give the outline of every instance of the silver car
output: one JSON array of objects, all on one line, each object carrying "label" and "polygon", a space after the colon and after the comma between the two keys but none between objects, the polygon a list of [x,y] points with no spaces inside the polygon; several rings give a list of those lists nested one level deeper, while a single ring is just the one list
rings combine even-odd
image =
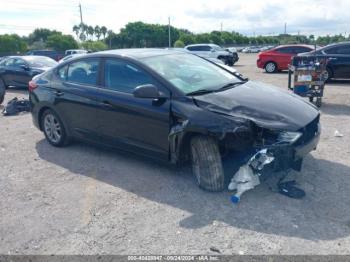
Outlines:
[{"label": "silver car", "polygon": [[193,54],[195,54],[204,58],[214,58],[218,59],[222,61],[226,64],[231,66],[238,60],[237,57],[234,57],[233,53],[215,44],[195,44],[193,45],[189,45],[185,47],[186,48],[184,49]]}]

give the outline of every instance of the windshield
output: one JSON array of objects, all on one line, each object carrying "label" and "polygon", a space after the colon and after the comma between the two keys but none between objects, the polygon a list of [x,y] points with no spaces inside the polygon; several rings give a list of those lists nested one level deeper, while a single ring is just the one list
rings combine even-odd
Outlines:
[{"label": "windshield", "polygon": [[52,67],[58,64],[57,63],[55,60],[54,60],[48,57],[45,57],[34,56],[30,57],[26,57],[26,59],[25,59],[31,67]]},{"label": "windshield", "polygon": [[190,54],[173,54],[169,55],[149,57],[142,59],[145,64],[161,75],[175,86],[181,91],[186,94],[201,90],[217,90],[226,84],[239,82],[242,81],[232,74],[206,60]]}]

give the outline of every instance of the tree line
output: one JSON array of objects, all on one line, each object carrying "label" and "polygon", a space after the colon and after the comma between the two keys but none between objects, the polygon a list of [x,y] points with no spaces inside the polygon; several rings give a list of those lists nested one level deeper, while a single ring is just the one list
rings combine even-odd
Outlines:
[{"label": "tree line", "polygon": [[[43,49],[53,49],[59,51],[63,51],[68,49],[83,48],[95,51],[111,48],[130,48],[153,47],[168,47],[169,43],[168,34],[169,29],[167,25],[151,24],[140,22],[130,22],[117,33],[104,26],[95,25],[79,24],[72,27],[75,36],[57,31],[44,28],[35,29],[32,33],[25,37],[21,37],[15,34],[10,34],[0,35],[0,52],[25,52],[26,50]],[[171,26],[170,29],[172,47],[182,47],[189,44],[202,43],[213,43],[224,46],[237,45],[259,45],[296,44],[312,44],[325,45],[336,42],[350,40],[349,36],[339,35],[314,37],[314,35],[296,35],[282,34],[275,36],[261,36],[249,37],[234,31],[230,32],[226,31],[214,31],[207,33],[194,33],[186,29],[182,29]]]}]

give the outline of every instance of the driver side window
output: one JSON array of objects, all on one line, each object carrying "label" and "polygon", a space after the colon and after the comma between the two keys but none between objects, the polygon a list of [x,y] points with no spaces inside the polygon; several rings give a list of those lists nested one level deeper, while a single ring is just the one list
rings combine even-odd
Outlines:
[{"label": "driver side window", "polygon": [[137,86],[148,84],[155,84],[155,82],[151,76],[140,68],[136,66],[125,61],[114,59],[106,59],[104,69],[104,74],[105,88],[113,90],[120,92],[128,93],[132,93]]}]

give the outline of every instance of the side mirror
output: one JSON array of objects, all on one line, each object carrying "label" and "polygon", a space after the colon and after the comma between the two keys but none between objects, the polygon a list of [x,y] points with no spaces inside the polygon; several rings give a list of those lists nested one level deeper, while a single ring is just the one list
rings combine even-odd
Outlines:
[{"label": "side mirror", "polygon": [[213,49],[211,49],[210,52],[215,52],[215,50]]},{"label": "side mirror", "polygon": [[28,65],[23,65],[25,64],[19,66],[21,67],[21,68],[27,71],[30,69]]},{"label": "side mirror", "polygon": [[156,99],[160,98],[160,93],[157,87],[152,84],[148,84],[144,85],[141,85],[135,88],[133,92],[134,97],[141,98],[145,98]]}]

